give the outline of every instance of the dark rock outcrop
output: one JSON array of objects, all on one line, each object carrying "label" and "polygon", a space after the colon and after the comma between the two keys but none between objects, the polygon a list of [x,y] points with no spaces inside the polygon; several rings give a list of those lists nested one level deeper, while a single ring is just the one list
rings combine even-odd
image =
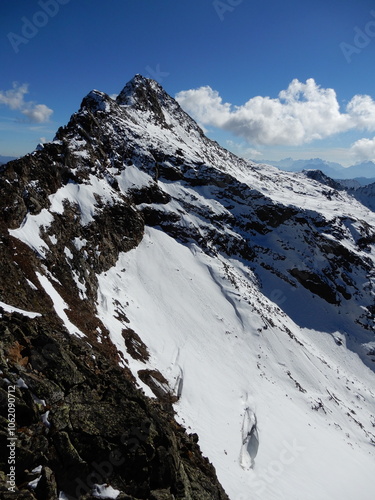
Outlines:
[{"label": "dark rock outcrop", "polygon": [[[70,499],[90,499],[95,485],[108,484],[120,492],[118,499],[226,499],[227,497],[217,481],[214,468],[200,453],[196,436],[190,435],[175,421],[172,406],[166,401],[149,400],[135,386],[128,373],[100,351],[89,346],[85,340],[70,336],[58,327],[52,330],[46,318],[29,319],[17,313],[3,313],[0,329],[1,340],[0,359],[2,374],[0,380],[1,413],[2,429],[0,433],[1,449],[0,470],[7,471],[7,388],[15,386],[16,443],[16,497],[42,500],[56,500],[61,490]],[[0,499],[16,498],[7,488],[5,473],[1,475]]]}]

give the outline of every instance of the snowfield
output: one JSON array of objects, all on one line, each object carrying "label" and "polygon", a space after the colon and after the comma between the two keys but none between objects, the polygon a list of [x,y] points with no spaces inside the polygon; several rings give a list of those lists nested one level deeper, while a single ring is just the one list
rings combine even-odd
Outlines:
[{"label": "snowfield", "polygon": [[[148,367],[159,370],[168,379],[172,392],[179,377],[183,377],[182,394],[175,407],[179,420],[188,430],[199,434],[202,451],[213,462],[221,482],[232,500],[260,499],[320,500],[353,499],[370,500],[373,496],[371,484],[375,473],[375,449],[369,431],[375,423],[374,375],[353,352],[338,344],[335,336],[299,327],[279,311],[278,325],[272,326],[268,319],[278,320],[271,313],[277,306],[260,295],[251,277],[246,277],[241,262],[210,258],[195,246],[182,245],[158,229],[148,227],[144,239],[138,248],[121,255],[116,267],[99,277],[99,316],[111,332],[113,342],[126,352],[121,335],[123,324],[113,317],[119,300],[130,321],[130,325],[148,346],[151,356]],[[251,304],[261,298],[265,313],[262,318]],[[290,329],[295,339],[286,334],[285,328]],[[250,434],[256,422],[257,433]],[[336,336],[342,338],[338,329]]]}]

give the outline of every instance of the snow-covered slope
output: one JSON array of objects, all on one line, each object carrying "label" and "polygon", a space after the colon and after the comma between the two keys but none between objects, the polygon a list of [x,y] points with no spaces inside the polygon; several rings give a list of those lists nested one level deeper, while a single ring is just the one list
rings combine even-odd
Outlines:
[{"label": "snow-covered slope", "polygon": [[366,186],[362,186],[348,191],[358,200],[373,211],[375,210],[375,182]]},{"label": "snow-covered slope", "polygon": [[[260,292],[254,278],[242,263],[234,260],[208,256],[194,244],[183,245],[158,229],[148,228],[139,248],[122,255],[116,267],[99,278],[99,314],[120,348],[123,324],[113,319],[119,302],[123,305],[131,327],[136,331],[149,348],[151,356],[147,366],[160,371],[168,379],[171,390],[175,392],[180,387],[181,396],[175,407],[179,418],[189,431],[198,433],[202,450],[213,461],[222,484],[232,499],[320,499],[352,498],[361,491],[361,498],[370,500],[372,479],[375,470],[373,444],[374,404],[373,375],[347,347],[344,333],[339,326],[329,334],[322,329],[300,328]],[[306,309],[297,292],[294,307]],[[253,436],[256,421],[257,437]]]},{"label": "snow-covered slope", "polygon": [[306,176],[319,182],[331,188],[335,191],[342,191],[344,190],[363,205],[373,211],[375,210],[375,183],[367,183],[366,185],[362,185],[355,180],[335,180],[329,177],[319,170],[305,170],[303,172]]},{"label": "snow-covered slope", "polygon": [[[33,249],[45,267],[38,270],[38,282],[50,296],[53,288],[56,312],[71,334],[91,336],[73,315],[68,318],[64,311],[89,303],[96,318],[95,335],[99,343],[108,337],[120,352],[119,363],[129,368],[146,395],[173,400],[178,420],[192,433],[197,433],[202,451],[212,461],[222,485],[232,500],[301,500],[372,499],[375,469],[374,324],[375,300],[375,214],[344,191],[338,191],[300,173],[283,172],[271,166],[255,164],[241,160],[205,137],[199,127],[157,83],[137,75],[114,100],[99,91],[90,92],[67,126],[58,131],[55,141],[34,154],[29,161],[64,168],[61,182],[53,188],[31,172],[25,183],[27,212],[9,203],[13,216],[8,233]],[[55,280],[75,291],[64,295]],[[23,304],[13,304],[25,310],[36,310]],[[70,222],[64,234],[61,223]],[[66,269],[63,276],[56,263]],[[141,236],[140,221],[146,224]]]}]

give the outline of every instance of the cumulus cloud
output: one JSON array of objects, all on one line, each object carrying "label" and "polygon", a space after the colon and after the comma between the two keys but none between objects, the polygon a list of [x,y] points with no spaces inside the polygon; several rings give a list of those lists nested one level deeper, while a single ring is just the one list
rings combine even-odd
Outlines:
[{"label": "cumulus cloud", "polygon": [[351,146],[350,151],[355,158],[360,161],[365,161],[370,160],[375,161],[375,137],[371,139],[364,138],[357,141]]},{"label": "cumulus cloud", "polygon": [[28,93],[28,88],[27,83],[19,86],[17,83],[13,83],[13,88],[4,92],[5,91],[0,91],[0,103],[6,105],[12,110],[21,109],[24,104],[24,95]]},{"label": "cumulus cloud", "polygon": [[263,153],[253,148],[249,147],[243,143],[238,143],[231,140],[227,140],[226,142],[228,149],[229,149],[233,152],[239,156],[246,158],[254,158],[258,156],[262,156]]},{"label": "cumulus cloud", "polygon": [[175,96],[181,106],[199,122],[204,125],[213,126],[229,131],[235,135],[243,138],[250,143],[262,145],[288,145],[297,146],[353,129],[375,130],[375,103],[370,96],[357,95],[347,104],[345,112],[341,112],[339,103],[334,89],[320,87],[313,79],[308,79],[305,84],[294,78],[286,90],[282,90],[276,98],[257,96],[252,98],[241,106],[234,106],[229,103],[224,103],[218,92],[207,86],[180,92]]},{"label": "cumulus cloud", "polygon": [[22,113],[29,118],[30,121],[34,123],[43,123],[48,122],[48,121],[50,117],[53,112],[54,111],[46,106],[47,105],[41,104],[36,104],[28,108],[22,110]]},{"label": "cumulus cloud", "polygon": [[27,117],[30,122],[37,123],[44,123],[48,121],[53,112],[54,111],[43,104],[37,104],[32,101],[25,101],[25,96],[28,92],[28,85],[26,84],[19,85],[18,83],[13,83],[13,88],[5,91],[0,91],[0,103],[8,107],[12,110],[18,110]]},{"label": "cumulus cloud", "polygon": [[347,106],[347,111],[353,122],[354,128],[365,129],[371,131],[375,130],[375,102],[370,96],[366,95],[355,95],[352,99]]}]

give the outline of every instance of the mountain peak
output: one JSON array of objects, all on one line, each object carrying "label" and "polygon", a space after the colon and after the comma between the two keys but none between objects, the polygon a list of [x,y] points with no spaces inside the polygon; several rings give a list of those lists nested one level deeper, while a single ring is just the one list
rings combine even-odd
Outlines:
[{"label": "mountain peak", "polygon": [[146,109],[151,102],[154,101],[156,96],[166,96],[166,94],[162,87],[154,80],[146,78],[139,74],[136,74],[125,86],[118,96],[116,102],[120,105],[136,107],[138,109]]},{"label": "mountain peak", "polygon": [[159,101],[165,101],[171,99],[157,82],[147,78],[137,73],[125,86],[115,100],[104,92],[94,89],[89,92],[82,102],[81,109],[87,108],[94,112],[97,111],[110,111],[110,105],[114,102],[121,106],[127,106],[135,109],[138,111],[157,110],[160,115],[160,109]]},{"label": "mountain peak", "polygon": [[106,93],[93,89],[83,100],[81,106],[81,110],[85,109],[89,109],[94,112],[97,111],[108,111],[109,104],[112,100]]},{"label": "mountain peak", "polygon": [[190,135],[194,129],[196,135],[201,139],[204,135],[201,129],[191,117],[182,109],[177,101],[167,93],[161,85],[156,81],[138,74],[136,74],[125,86],[116,99],[117,105],[136,111],[137,119],[142,115],[149,123],[153,123],[164,129],[172,129],[177,125],[183,128]]}]

